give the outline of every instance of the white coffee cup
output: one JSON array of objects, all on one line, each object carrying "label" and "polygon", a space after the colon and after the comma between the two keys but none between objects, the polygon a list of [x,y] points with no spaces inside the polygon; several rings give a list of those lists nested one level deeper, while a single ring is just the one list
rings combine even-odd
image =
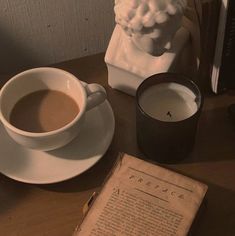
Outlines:
[{"label": "white coffee cup", "polygon": [[[98,84],[87,84],[81,81],[69,72],[60,69],[48,67],[39,67],[41,68],[36,68],[25,71],[16,75],[5,84],[0,91],[0,119],[10,137],[20,144],[28,148],[46,151],[62,147],[74,139],[78,134],[85,120],[86,112],[102,103],[106,98],[106,93],[104,88]],[[25,131],[17,128],[10,123],[10,114],[15,104],[23,97],[31,93],[41,90],[45,90],[46,89],[60,91],[70,96],[75,100],[79,107],[79,112],[71,122],[61,128],[52,131],[39,133]]]}]

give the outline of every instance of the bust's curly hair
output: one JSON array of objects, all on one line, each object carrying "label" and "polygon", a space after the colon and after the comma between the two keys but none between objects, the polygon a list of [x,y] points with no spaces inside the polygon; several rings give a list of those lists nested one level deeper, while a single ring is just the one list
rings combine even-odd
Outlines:
[{"label": "bust's curly hair", "polygon": [[187,1],[185,0],[115,0],[115,5],[114,9],[116,17],[115,16],[116,23],[120,25],[129,36],[132,36],[133,33],[137,34],[140,33],[145,33],[146,29],[150,29],[155,27],[155,28],[162,24],[167,22],[175,18],[180,18],[183,14],[185,7],[186,9]]}]

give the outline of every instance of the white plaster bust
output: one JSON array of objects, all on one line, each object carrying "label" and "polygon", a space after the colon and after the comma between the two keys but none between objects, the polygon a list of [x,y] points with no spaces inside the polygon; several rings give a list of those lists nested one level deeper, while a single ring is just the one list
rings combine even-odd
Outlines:
[{"label": "white plaster bust", "polygon": [[193,0],[115,0],[115,4],[114,8],[116,25],[114,30],[106,52],[105,59],[108,69],[108,82],[111,87],[120,90],[129,94],[134,95],[137,88],[142,81],[153,74],[165,72],[169,71],[174,72],[178,72],[177,67],[182,68],[178,71],[185,73],[184,68],[187,70],[192,67],[193,71],[195,67],[190,65],[190,60],[195,61],[198,54],[200,42],[200,34],[197,14],[195,13]]},{"label": "white plaster bust", "polygon": [[171,43],[172,39],[176,32],[181,26],[182,16],[187,4],[186,5],[186,0],[115,0],[115,7],[114,7],[116,23],[120,25],[126,34],[133,43],[141,50],[154,56],[158,56],[162,55],[165,51],[171,49]]}]

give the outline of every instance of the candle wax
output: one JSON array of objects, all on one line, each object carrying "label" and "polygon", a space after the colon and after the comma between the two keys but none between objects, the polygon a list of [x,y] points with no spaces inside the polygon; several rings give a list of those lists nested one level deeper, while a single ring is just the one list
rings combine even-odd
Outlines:
[{"label": "candle wax", "polygon": [[139,102],[141,107],[145,113],[156,119],[163,121],[170,122],[174,122],[183,120],[188,118],[194,114],[199,109],[195,100],[196,96],[190,89],[183,85],[176,83],[172,82],[168,83],[163,83],[155,85],[147,89],[141,94]]}]

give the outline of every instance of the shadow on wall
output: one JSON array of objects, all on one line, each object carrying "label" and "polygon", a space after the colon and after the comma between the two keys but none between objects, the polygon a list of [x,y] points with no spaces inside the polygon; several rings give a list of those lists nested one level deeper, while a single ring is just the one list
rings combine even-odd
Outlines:
[{"label": "shadow on wall", "polygon": [[11,72],[15,72],[26,69],[30,68],[35,65],[41,65],[43,61],[41,61],[34,56],[33,58],[26,46],[28,45],[25,45],[21,44],[15,39],[7,32],[1,29],[1,26],[0,28],[0,36],[1,34],[0,41],[0,72],[1,74],[5,74]]},{"label": "shadow on wall", "polygon": [[5,0],[0,0],[0,74],[3,74],[37,66],[48,65],[81,57],[94,54],[105,51],[114,25],[113,1],[99,0],[100,1],[86,0],[87,1],[79,0],[53,0],[23,1],[17,0],[13,1]]}]

